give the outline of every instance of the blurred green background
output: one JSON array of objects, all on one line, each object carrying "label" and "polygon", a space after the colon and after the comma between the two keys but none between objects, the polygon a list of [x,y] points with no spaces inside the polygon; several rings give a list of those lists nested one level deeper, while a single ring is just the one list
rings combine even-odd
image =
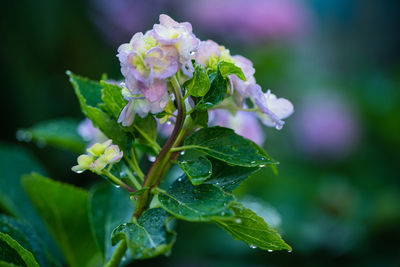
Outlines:
[{"label": "blurred green background", "polygon": [[233,54],[241,54],[254,61],[257,81],[265,90],[270,89],[279,96],[289,99],[294,103],[295,111],[282,131],[265,127],[266,140],[264,147],[275,158],[280,161],[279,175],[275,176],[269,169],[249,178],[237,194],[252,208],[260,211],[294,249],[293,253],[281,252],[270,253],[250,248],[243,243],[236,241],[213,225],[203,225],[183,222],[178,225],[178,239],[171,256],[135,263],[135,267],[156,264],[164,266],[400,266],[400,177],[399,173],[400,125],[400,2],[393,0],[378,1],[372,0],[220,0],[216,1],[116,0],[47,0],[33,1],[24,0],[3,2],[0,29],[0,40],[2,119],[1,142],[23,146],[48,170],[49,176],[66,182],[88,187],[99,178],[73,174],[69,168],[75,164],[76,154],[38,144],[17,142],[16,135],[17,129],[29,127],[41,121],[61,117],[83,118],[77,100],[65,73],[66,69],[97,80],[104,73],[115,79],[121,78],[116,52],[119,44],[129,41],[134,32],[148,30],[157,22],[159,13],[165,13],[180,21],[190,21],[199,39],[211,38],[228,47]]}]

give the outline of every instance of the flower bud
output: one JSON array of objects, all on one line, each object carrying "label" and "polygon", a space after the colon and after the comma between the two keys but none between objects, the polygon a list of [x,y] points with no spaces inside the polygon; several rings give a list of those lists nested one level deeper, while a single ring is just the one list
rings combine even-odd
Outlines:
[{"label": "flower bud", "polygon": [[107,163],[107,161],[104,155],[102,155],[102,156],[96,159],[90,166],[90,170],[91,170],[96,173],[100,174],[105,167],[106,167]]},{"label": "flower bud", "polygon": [[112,141],[113,140],[107,140],[106,142],[102,143],[96,143],[89,148],[87,150],[88,153],[94,156],[101,156],[107,148],[111,145]]},{"label": "flower bud", "polygon": [[72,167],[72,171],[79,173],[80,173],[90,168],[91,164],[94,162],[95,158],[89,155],[80,155],[77,160],[78,164],[78,165]]},{"label": "flower bud", "polygon": [[109,147],[108,147],[104,153],[104,157],[107,163],[116,163],[120,161],[123,156],[123,152],[121,151],[117,145],[113,145]]}]

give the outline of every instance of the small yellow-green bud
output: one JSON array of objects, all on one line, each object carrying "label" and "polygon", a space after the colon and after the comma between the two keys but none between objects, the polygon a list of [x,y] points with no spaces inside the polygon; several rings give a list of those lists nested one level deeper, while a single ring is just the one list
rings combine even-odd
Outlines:
[{"label": "small yellow-green bud", "polygon": [[72,169],[74,172],[81,173],[86,170],[90,168],[91,164],[94,162],[95,158],[89,155],[80,155],[77,160],[78,164],[78,165],[72,167]]},{"label": "small yellow-green bud", "polygon": [[119,148],[117,145],[113,145],[109,147],[105,150],[104,157],[107,163],[115,163],[119,162],[123,155],[123,153]]},{"label": "small yellow-green bud", "polygon": [[110,145],[111,145],[112,141],[113,140],[107,140],[106,142],[102,143],[96,143],[89,148],[87,150],[88,153],[94,156],[101,156]]},{"label": "small yellow-green bud", "polygon": [[107,164],[107,161],[104,155],[95,160],[90,166],[90,170],[94,171],[96,173],[100,174],[104,168],[105,168]]}]

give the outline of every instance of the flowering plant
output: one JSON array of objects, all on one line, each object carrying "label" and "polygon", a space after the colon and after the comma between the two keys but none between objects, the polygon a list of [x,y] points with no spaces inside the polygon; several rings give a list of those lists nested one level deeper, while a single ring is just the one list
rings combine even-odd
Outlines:
[{"label": "flowering plant", "polygon": [[[99,133],[80,128],[80,132],[93,137],[86,153],[79,156],[77,165],[71,169],[78,173],[89,171],[101,176],[117,187],[95,186],[88,194],[90,231],[103,262],[107,266],[118,266],[126,253],[135,260],[150,258],[170,253],[177,235],[172,229],[172,219],[194,222],[214,223],[237,239],[264,250],[291,250],[278,233],[254,212],[236,200],[233,191],[252,174],[266,167],[274,168],[277,163],[257,144],[262,142],[258,119],[265,125],[281,129],[284,124],[283,120],[293,112],[293,106],[288,100],[277,97],[268,90],[265,94],[254,78],[255,70],[251,61],[240,55],[232,56],[229,50],[213,41],[201,41],[193,34],[191,24],[187,22],[179,23],[166,15],[160,15],[160,23],[145,33],[136,33],[129,42],[118,47],[118,56],[124,81],[112,82],[105,79],[98,82],[67,72],[83,112]],[[76,248],[65,245],[64,241],[73,235],[60,237],[59,228],[55,227],[52,232],[70,266],[97,265],[99,261],[97,254],[81,256]],[[62,185],[49,185],[49,181],[34,174],[25,178],[23,182],[44,220],[51,225],[51,218],[44,216],[48,204],[40,200],[30,188],[43,183],[51,187],[57,187]],[[59,191],[65,197],[60,206],[74,198],[67,195],[72,188]],[[169,137],[161,147],[162,135]],[[243,137],[237,133],[241,133],[252,140]]]}]

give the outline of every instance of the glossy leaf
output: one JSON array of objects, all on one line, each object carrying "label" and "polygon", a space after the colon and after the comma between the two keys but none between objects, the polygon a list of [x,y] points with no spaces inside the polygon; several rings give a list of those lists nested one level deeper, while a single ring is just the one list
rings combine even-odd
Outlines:
[{"label": "glossy leaf", "polygon": [[118,145],[123,149],[125,149],[131,141],[129,134],[121,128],[116,119],[114,119],[101,109],[98,107],[102,105],[101,93],[102,89],[100,83],[95,82],[88,79],[76,75],[71,72],[67,72],[70,78],[70,82],[71,82],[73,86],[80,103],[82,111],[93,123],[95,127],[99,128],[108,138],[112,139],[114,143]]},{"label": "glossy leaf", "polygon": [[230,75],[232,75],[234,74],[238,76],[238,78],[243,79],[241,80],[246,81],[246,78],[241,68],[237,66],[233,63],[223,61],[218,64],[218,68],[224,78],[226,78]]},{"label": "glossy leaf", "polygon": [[230,194],[226,193],[221,189],[213,185],[203,184],[195,187],[189,180],[186,175],[184,175],[173,182],[167,192],[160,192],[158,197],[161,207],[179,219],[190,221],[210,221],[216,219],[223,220],[232,219],[233,213],[232,211],[228,209],[231,202],[234,201],[234,197]]},{"label": "glossy leaf", "polygon": [[39,265],[36,261],[31,252],[25,249],[16,241],[8,235],[0,232],[0,266],[4,262],[10,264],[13,266],[39,267]]},{"label": "glossy leaf", "polygon": [[203,66],[199,64],[195,66],[195,70],[193,76],[194,77],[186,82],[185,82],[184,86],[187,90],[190,95],[197,97],[201,97],[205,96],[210,89],[210,85],[211,85],[209,77],[207,73],[207,71]]},{"label": "glossy leaf", "polygon": [[45,178],[37,174],[25,175],[22,181],[24,187],[36,208],[46,223],[51,232],[64,254],[69,266],[98,266],[100,258],[100,252],[92,236],[88,215],[88,193],[82,189]]},{"label": "glossy leaf", "polygon": [[190,116],[193,121],[194,125],[197,125],[203,127],[208,127],[208,119],[209,121],[208,111],[206,110],[194,110],[190,115]]},{"label": "glossy leaf", "polygon": [[222,188],[224,191],[231,192],[235,189],[246,179],[252,174],[258,171],[261,167],[251,167],[233,166],[219,160],[210,158],[212,165],[212,174],[210,178],[204,183],[209,184],[213,184],[217,186]]},{"label": "glossy leaf", "polygon": [[137,222],[126,223],[119,226],[112,232],[112,244],[117,244],[120,240],[125,239],[128,247],[130,250],[134,259],[143,259],[152,258],[164,254],[169,254],[176,238],[176,233],[167,228],[168,219],[171,217],[167,212],[160,208],[153,208],[144,212]]},{"label": "glossy leaf", "polygon": [[111,239],[110,241],[111,234],[114,228],[123,223],[130,220],[134,210],[132,203],[129,198],[129,194],[122,190],[114,187],[108,184],[102,184],[104,183],[93,186],[89,193],[89,219],[91,224],[91,228],[96,241],[103,255],[104,262],[106,262],[112,255],[116,248],[111,245]]},{"label": "glossy leaf", "polygon": [[180,166],[182,170],[186,173],[193,185],[200,185],[210,177],[212,173],[212,167],[211,163],[207,158],[203,157],[198,157],[198,158],[191,160],[186,160],[180,161],[178,165]]},{"label": "glossy leaf", "polygon": [[102,99],[105,105],[106,110],[111,114],[113,114],[114,119],[118,119],[123,108],[127,105],[128,101],[124,99],[123,95],[122,94],[122,88],[119,86],[113,83],[109,83],[105,81],[101,81],[100,84],[102,87]]},{"label": "glossy leaf", "polygon": [[23,140],[27,135],[33,141],[39,144],[45,144],[56,147],[62,148],[73,151],[77,153],[81,153],[84,151],[86,143],[82,137],[78,133],[77,128],[78,130],[79,121],[74,119],[57,119],[53,120],[41,122],[27,129],[22,129],[17,132],[17,138],[21,138]]},{"label": "glossy leaf", "polygon": [[34,171],[46,174],[46,172],[39,162],[35,160],[34,156],[21,146],[5,144],[0,144],[0,208],[7,213],[19,218],[22,218],[35,229],[37,233],[42,239],[46,243],[47,247],[51,250],[52,254],[58,257],[60,256],[60,252],[45,225],[32,204],[21,184],[21,175]]},{"label": "glossy leaf", "polygon": [[275,164],[261,148],[253,142],[238,135],[231,129],[217,126],[214,127],[204,128],[194,133],[186,139],[184,143],[185,145],[205,153],[210,156],[233,165],[248,167],[264,166],[268,164]]},{"label": "glossy leaf", "polygon": [[144,118],[139,117],[141,116],[136,115],[134,122],[134,129],[139,132],[138,139],[147,142],[150,140],[155,141],[157,137],[157,123],[153,116],[149,115]]},{"label": "glossy leaf", "polygon": [[225,98],[227,91],[227,84],[228,86],[227,80],[223,77],[219,71],[217,71],[217,72],[210,75],[210,79],[211,83],[210,89],[207,93],[200,101],[196,106],[196,109],[201,110],[206,110],[212,107],[221,102]]},{"label": "glossy leaf", "polygon": [[240,203],[234,203],[231,207],[235,214],[235,221],[227,221],[215,220],[216,224],[232,235],[237,240],[244,241],[252,247],[257,247],[261,249],[270,251],[277,250],[287,250],[291,251],[293,249],[287,244],[286,244],[276,230],[270,228],[263,218],[257,215],[257,214]]},{"label": "glossy leaf", "polygon": [[42,266],[61,266],[56,263],[54,258],[51,257],[42,241],[31,226],[25,222],[16,219],[5,215],[0,215],[0,232],[8,235],[16,241],[25,249],[32,253],[38,263]]}]

